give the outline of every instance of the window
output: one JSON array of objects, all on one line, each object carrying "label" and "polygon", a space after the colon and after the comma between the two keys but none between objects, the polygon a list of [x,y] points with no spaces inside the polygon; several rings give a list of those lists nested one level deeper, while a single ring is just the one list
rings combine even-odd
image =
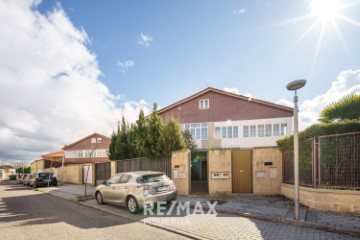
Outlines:
[{"label": "window", "polygon": [[112,177],[108,180],[105,182],[109,185],[111,184],[115,184],[119,183],[120,179],[122,175],[116,175]]},{"label": "window", "polygon": [[281,124],[281,135],[287,135],[287,124]]},{"label": "window", "polygon": [[222,127],[222,136],[220,137],[225,138],[226,138],[226,127]]},{"label": "window", "polygon": [[131,177],[130,175],[125,174],[123,175],[122,176],[120,180],[119,183],[127,183]]},{"label": "window", "polygon": [[214,138],[216,139],[220,139],[220,135],[221,129],[220,127],[215,127],[215,134]]},{"label": "window", "polygon": [[254,125],[250,126],[250,137],[256,137],[256,127],[257,126]]},{"label": "window", "polygon": [[272,136],[272,125],[270,124],[266,124],[265,127],[265,136],[267,137]]},{"label": "window", "polygon": [[91,143],[94,144],[96,143],[96,138],[91,138]]},{"label": "window", "polygon": [[233,136],[234,138],[238,138],[238,128],[239,127],[235,126],[233,128]]},{"label": "window", "polygon": [[199,101],[199,109],[208,109],[209,107],[209,99],[203,99]]},{"label": "window", "polygon": [[97,138],[97,143],[102,143],[102,138]]},{"label": "window", "polygon": [[196,140],[200,140],[201,136],[200,135],[200,131],[201,129],[200,128],[196,128]]},{"label": "window", "polygon": [[190,124],[185,124],[183,125],[185,129],[189,130],[191,133],[193,141],[194,140],[207,140],[208,138],[208,127],[207,123],[194,123]]},{"label": "window", "polygon": [[204,139],[202,140],[207,139],[207,126],[206,128],[202,127],[201,130],[201,139]]},{"label": "window", "polygon": [[258,125],[258,137],[264,137],[264,125]]},{"label": "window", "polygon": [[243,137],[249,137],[249,126],[243,126]]},{"label": "window", "polygon": [[227,129],[228,129],[227,137],[230,138],[232,138],[232,133],[233,129],[230,125]]},{"label": "window", "polygon": [[279,124],[274,124],[273,127],[273,136],[279,136],[280,132]]}]

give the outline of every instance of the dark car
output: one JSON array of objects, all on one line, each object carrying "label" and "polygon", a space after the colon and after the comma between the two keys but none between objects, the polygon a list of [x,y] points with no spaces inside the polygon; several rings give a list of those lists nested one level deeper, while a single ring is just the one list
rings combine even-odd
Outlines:
[{"label": "dark car", "polygon": [[33,173],[29,181],[29,186],[36,188],[38,187],[45,186],[56,186],[58,185],[57,180],[53,173]]},{"label": "dark car", "polygon": [[17,184],[23,184],[24,182],[25,177],[29,174],[24,174],[20,176],[17,181]]}]

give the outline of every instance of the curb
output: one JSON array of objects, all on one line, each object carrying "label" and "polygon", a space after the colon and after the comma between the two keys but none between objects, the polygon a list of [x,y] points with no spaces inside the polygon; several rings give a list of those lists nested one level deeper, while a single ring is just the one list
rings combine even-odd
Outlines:
[{"label": "curb", "polygon": [[[226,210],[219,209],[215,209],[217,212],[226,214],[239,216],[249,218],[266,221],[273,222],[281,223],[289,225],[304,227],[310,228],[327,231],[330,232],[346,234],[354,236],[360,236],[360,231],[351,230],[338,227],[332,227],[324,225],[310,223],[298,221],[294,221],[286,219],[274,217],[271,217],[260,215],[249,213],[238,212]],[[207,206],[203,207],[204,210],[209,210]],[[196,205],[190,204],[190,207],[194,208],[195,206]]]}]

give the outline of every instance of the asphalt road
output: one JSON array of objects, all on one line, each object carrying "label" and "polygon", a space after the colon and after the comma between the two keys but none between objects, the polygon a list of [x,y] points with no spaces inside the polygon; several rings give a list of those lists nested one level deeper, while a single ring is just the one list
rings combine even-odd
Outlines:
[{"label": "asphalt road", "polygon": [[146,225],[142,223],[132,221],[70,201],[39,192],[20,185],[14,185],[9,182],[3,181],[0,184],[0,239],[8,240],[15,239],[43,239],[110,239],[187,239],[179,235]]}]

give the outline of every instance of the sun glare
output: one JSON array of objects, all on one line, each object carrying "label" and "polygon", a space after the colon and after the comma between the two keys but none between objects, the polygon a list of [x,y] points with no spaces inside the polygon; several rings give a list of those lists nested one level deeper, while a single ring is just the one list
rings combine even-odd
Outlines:
[{"label": "sun glare", "polygon": [[323,21],[331,21],[338,17],[339,13],[340,10],[342,6],[340,0],[312,0],[309,2],[309,6],[311,10],[311,15],[318,18]]}]

